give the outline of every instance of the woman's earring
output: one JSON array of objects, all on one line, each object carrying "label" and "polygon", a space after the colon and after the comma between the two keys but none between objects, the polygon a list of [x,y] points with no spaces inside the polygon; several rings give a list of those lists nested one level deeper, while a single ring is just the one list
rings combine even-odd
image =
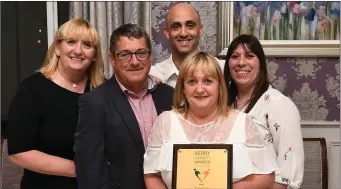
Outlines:
[{"label": "woman's earring", "polygon": [[183,99],[180,103],[180,107],[184,106],[185,103]]}]

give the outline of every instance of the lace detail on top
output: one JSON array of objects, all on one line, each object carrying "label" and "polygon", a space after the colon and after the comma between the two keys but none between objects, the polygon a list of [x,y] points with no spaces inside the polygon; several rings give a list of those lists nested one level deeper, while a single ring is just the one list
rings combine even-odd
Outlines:
[{"label": "lace detail on top", "polygon": [[[182,116],[178,113],[176,113],[179,120],[182,128],[187,138],[190,142],[197,143],[225,143],[230,135],[231,131],[234,126],[240,126],[235,124],[236,119],[241,112],[232,110],[228,117],[215,121],[202,125],[198,125],[194,124],[187,120]],[[159,147],[168,140],[170,136],[171,122],[171,118],[170,111],[166,111],[161,114],[157,119],[152,129],[150,137],[148,147]],[[257,129],[257,128],[250,117],[246,116],[245,128],[246,138],[247,143],[250,145],[264,146],[265,144]]]},{"label": "lace detail on top", "polygon": [[166,112],[161,113],[154,123],[153,127],[150,134],[148,141],[148,147],[155,148],[160,148],[163,143],[165,143],[165,141],[169,139],[171,126],[170,111],[164,111]]},{"label": "lace detail on top", "polygon": [[177,113],[181,126],[184,131],[185,134],[188,141],[195,143],[226,143],[227,140],[230,134],[237,116],[237,112],[231,111],[231,112],[227,118],[225,118],[207,123],[202,125],[197,125],[187,120],[181,115]]}]

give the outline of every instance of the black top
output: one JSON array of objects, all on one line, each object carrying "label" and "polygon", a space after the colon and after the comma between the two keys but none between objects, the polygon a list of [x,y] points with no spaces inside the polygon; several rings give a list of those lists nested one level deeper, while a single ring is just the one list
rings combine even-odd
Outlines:
[{"label": "black top", "polygon": [[[8,125],[6,129],[6,133],[8,141],[8,154],[10,155],[31,150],[37,150],[52,155],[71,160],[75,159],[73,150],[74,138],[78,117],[78,109],[77,102],[81,94],[75,93],[61,87],[45,77],[40,73],[36,73],[23,81],[20,85],[15,97],[9,108],[8,119]],[[77,189],[77,182],[76,178],[72,178],[42,174],[25,169],[21,184],[21,189]],[[89,91],[89,82],[85,90],[85,92]]]}]

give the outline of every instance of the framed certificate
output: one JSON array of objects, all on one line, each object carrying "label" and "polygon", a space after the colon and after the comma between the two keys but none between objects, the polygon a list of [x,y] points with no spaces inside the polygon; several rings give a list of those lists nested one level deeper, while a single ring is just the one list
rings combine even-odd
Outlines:
[{"label": "framed certificate", "polygon": [[232,189],[232,164],[233,146],[230,144],[174,144],[173,152],[173,156],[172,189]]}]

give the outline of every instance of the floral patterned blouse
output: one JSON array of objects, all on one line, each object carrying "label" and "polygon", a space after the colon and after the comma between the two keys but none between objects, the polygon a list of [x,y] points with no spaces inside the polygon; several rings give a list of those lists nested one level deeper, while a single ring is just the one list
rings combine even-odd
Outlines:
[{"label": "floral patterned blouse", "polygon": [[[257,102],[248,114],[254,121],[258,125],[259,129],[263,134],[264,140],[268,142],[268,145],[273,145],[274,152],[273,153],[277,158],[277,163],[282,172],[276,174],[275,180],[277,183],[286,184],[291,189],[298,189],[302,183],[304,170],[304,154],[303,141],[301,132],[300,115],[298,110],[294,103],[280,92],[270,86]],[[245,111],[246,107],[242,110]]]}]

